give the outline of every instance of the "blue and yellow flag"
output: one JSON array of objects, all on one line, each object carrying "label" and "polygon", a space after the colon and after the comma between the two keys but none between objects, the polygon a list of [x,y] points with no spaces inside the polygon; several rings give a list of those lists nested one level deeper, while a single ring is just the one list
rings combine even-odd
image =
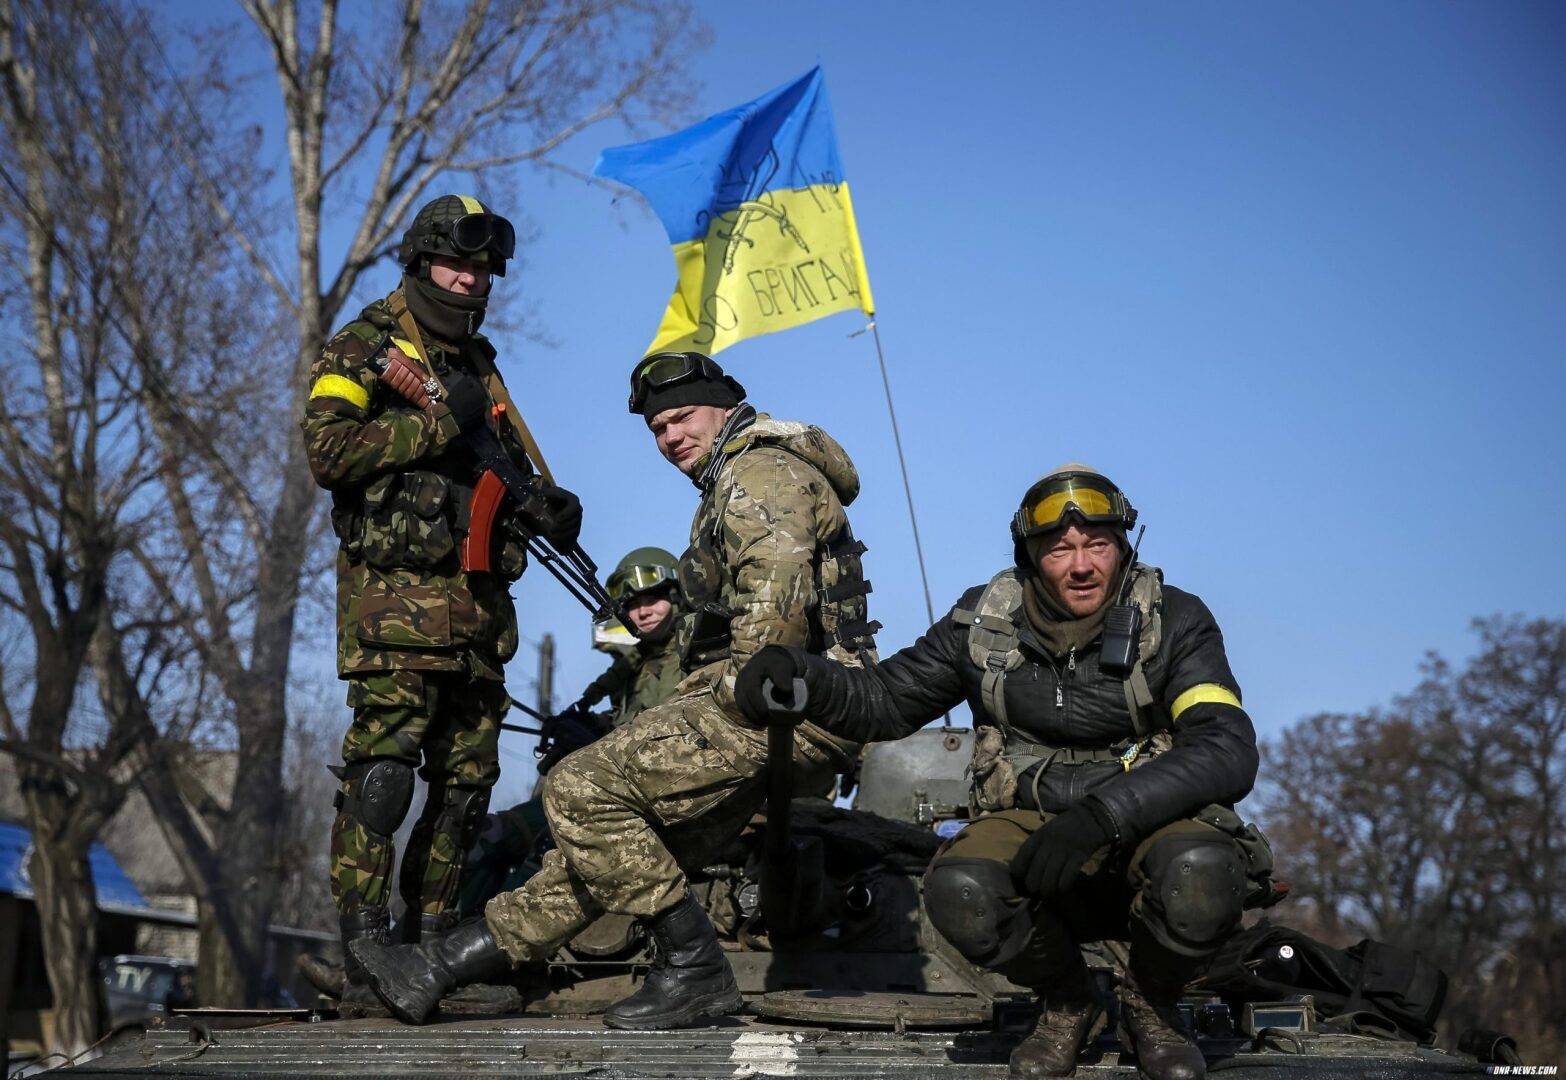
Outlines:
[{"label": "blue and yellow flag", "polygon": [[695,349],[712,355],[743,338],[793,327],[826,315],[856,308],[873,315],[874,309],[848,188],[841,165],[823,74],[818,66],[799,79],[673,135],[604,151],[592,172],[640,190],[658,214],[673,244],[679,280],[650,351]]}]

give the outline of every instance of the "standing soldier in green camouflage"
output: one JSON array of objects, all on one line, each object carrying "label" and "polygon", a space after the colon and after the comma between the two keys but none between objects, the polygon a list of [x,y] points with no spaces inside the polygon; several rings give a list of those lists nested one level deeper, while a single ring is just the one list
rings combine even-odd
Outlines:
[{"label": "standing soldier in green camouflage", "polygon": [[[352,946],[376,992],[401,1020],[422,1024],[450,988],[492,976],[514,963],[543,960],[605,910],[643,919],[657,944],[658,957],[639,990],[606,1011],[605,1023],[617,1028],[676,1028],[739,1010],[743,1000],[708,916],[689,891],[683,867],[700,867],[736,836],[763,801],[768,733],[744,718],[734,702],[735,674],[765,644],[791,644],[854,666],[875,656],[860,555],[843,508],[859,494],[858,474],[839,444],[814,426],[771,420],[743,403],[744,389],[711,359],[695,352],[648,356],[633,372],[630,409],[644,417],[663,456],[691,478],[702,494],[688,549],[680,564],[680,586],[688,608],[678,635],[687,678],[680,695],[563,760],[547,777],[543,798],[557,847],[523,888],[490,901],[483,921],[465,925],[434,946],[390,947],[361,940]],[[807,722],[794,731],[795,764],[818,773],[837,772],[853,760],[858,746]]]},{"label": "standing soldier in green camouflage", "polygon": [[[398,887],[407,906],[404,936],[430,939],[452,927],[461,864],[498,774],[498,725],[508,705],[502,670],[517,648],[516,614],[507,587],[525,567],[525,529],[561,543],[575,542],[581,507],[573,495],[547,484],[543,510],[501,529],[492,572],[467,572],[463,549],[476,468],[464,436],[489,423],[520,466],[532,448],[494,363],[495,349],[478,333],[489,299],[492,276],[503,276],[514,251],[513,227],[474,198],[452,195],[423,206],[401,242],[402,283],[331,338],[314,367],[302,426],[313,475],[332,495],[332,524],[340,543],[337,561],[338,667],[355,717],[344,739],[338,811],[331,833],[331,884],[345,942],[387,939],[394,835],[410,807],[418,765],[430,791],[404,856]],[[351,961],[342,1005],[349,1014],[376,1004]]]},{"label": "standing soldier in green camouflage", "polygon": [[[678,558],[658,547],[643,547],[626,554],[608,578],[606,591],[624,607],[638,636],[630,649],[615,646],[612,665],[589,685],[578,700],[545,725],[549,745],[539,762],[540,782],[562,758],[673,697],[683,678],[675,633],[682,607],[677,585]],[[535,793],[533,798],[488,817],[465,871],[461,890],[463,915],[477,913],[497,892],[518,889],[539,867],[535,852],[547,831],[542,795]],[[606,717],[589,711],[607,696],[612,710]]]}]

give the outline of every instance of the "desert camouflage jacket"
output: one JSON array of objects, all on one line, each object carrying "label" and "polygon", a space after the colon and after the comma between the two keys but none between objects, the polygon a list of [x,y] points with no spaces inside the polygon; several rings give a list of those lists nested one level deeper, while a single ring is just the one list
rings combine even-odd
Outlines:
[{"label": "desert camouflage jacket", "polygon": [[[302,424],[308,460],[316,481],[332,495],[332,523],[340,542],[337,563],[338,665],[340,675],[397,669],[468,670],[497,680],[517,647],[516,618],[506,583],[521,573],[526,556],[513,536],[503,540],[498,573],[468,574],[461,569],[460,551],[476,470],[453,417],[442,403],[420,411],[383,383],[369,361],[383,353],[390,336],[405,340],[398,320],[406,308],[401,288],[371,305],[330,340],[312,369],[310,392]],[[425,332],[420,335],[428,357],[420,357],[437,375],[463,365],[487,382],[498,379],[491,346],[479,334],[460,344],[443,343]]]},{"label": "desert camouflage jacket", "polygon": [[[845,509],[859,493],[858,472],[842,447],[821,429],[760,415],[754,424],[712,451],[726,457],[712,485],[705,491],[691,530],[691,545],[680,562],[680,586],[688,611],[680,630],[684,666],[711,687],[718,704],[732,720],[743,723],[733,696],[736,673],[757,651],[768,645],[801,646],[853,666],[874,658],[860,555],[865,548],[853,540]],[[705,624],[723,623],[722,645],[704,648]],[[845,747],[851,745],[807,724],[807,739]],[[707,465],[706,457],[695,465],[697,474]]]}]

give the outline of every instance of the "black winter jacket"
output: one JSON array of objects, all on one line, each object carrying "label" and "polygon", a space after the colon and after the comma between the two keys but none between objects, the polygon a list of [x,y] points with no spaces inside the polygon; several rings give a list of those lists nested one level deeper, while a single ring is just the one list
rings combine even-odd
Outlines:
[{"label": "black winter jacket", "polygon": [[[1122,843],[1133,842],[1212,803],[1231,805],[1251,791],[1259,767],[1254,728],[1243,708],[1221,702],[1199,702],[1179,711],[1172,732],[1173,748],[1126,771],[1117,762],[1049,766],[1038,782],[1038,809],[1056,813],[1087,796],[1097,801],[1113,820]],[[876,665],[854,670],[827,662],[809,663],[809,716],[836,733],[861,742],[898,739],[918,729],[966,699],[976,716],[985,715],[980,693],[982,670],[969,658],[968,631],[947,614],[914,644]],[[1022,665],[1004,678],[1008,721],[1014,730],[1049,747],[1115,748],[1137,738],[1121,680],[1100,672],[1098,639],[1067,659],[1051,659],[1019,610],[1014,619],[1024,657]],[[1162,642],[1155,656],[1143,662],[1151,693],[1171,712],[1179,696],[1196,686],[1218,684],[1239,697],[1239,687],[1229,668],[1220,631],[1210,611],[1197,596],[1167,585],[1162,587]],[[1019,802],[1032,807],[1032,770],[1019,782]],[[966,591],[955,607],[973,609],[983,586]]]}]

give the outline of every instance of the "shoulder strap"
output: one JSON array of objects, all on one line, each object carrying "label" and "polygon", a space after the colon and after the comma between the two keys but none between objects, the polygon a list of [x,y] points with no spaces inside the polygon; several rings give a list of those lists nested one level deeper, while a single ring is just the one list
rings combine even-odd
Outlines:
[{"label": "shoulder strap", "polygon": [[547,464],[535,439],[501,379],[496,366],[486,350],[474,349],[471,353],[477,364],[493,399],[504,407],[504,414],[536,469],[547,483],[554,485],[552,473]]},{"label": "shoulder strap", "polygon": [[1022,584],[1014,568],[1008,568],[995,575],[985,587],[973,609],[954,608],[951,614],[954,621],[968,628],[968,646],[970,659],[983,673],[981,680],[981,700],[989,717],[1001,728],[1009,732],[1004,695],[1004,675],[1020,666],[1022,659],[1014,618],[1022,603]]},{"label": "shoulder strap", "polygon": [[1161,643],[1161,570],[1139,563],[1134,569],[1130,600],[1139,608],[1141,615],[1141,629],[1137,661],[1122,684],[1128,711],[1133,722],[1138,739],[1144,739],[1155,732],[1169,729],[1172,725],[1170,718],[1152,692],[1143,666],[1156,655]]}]

